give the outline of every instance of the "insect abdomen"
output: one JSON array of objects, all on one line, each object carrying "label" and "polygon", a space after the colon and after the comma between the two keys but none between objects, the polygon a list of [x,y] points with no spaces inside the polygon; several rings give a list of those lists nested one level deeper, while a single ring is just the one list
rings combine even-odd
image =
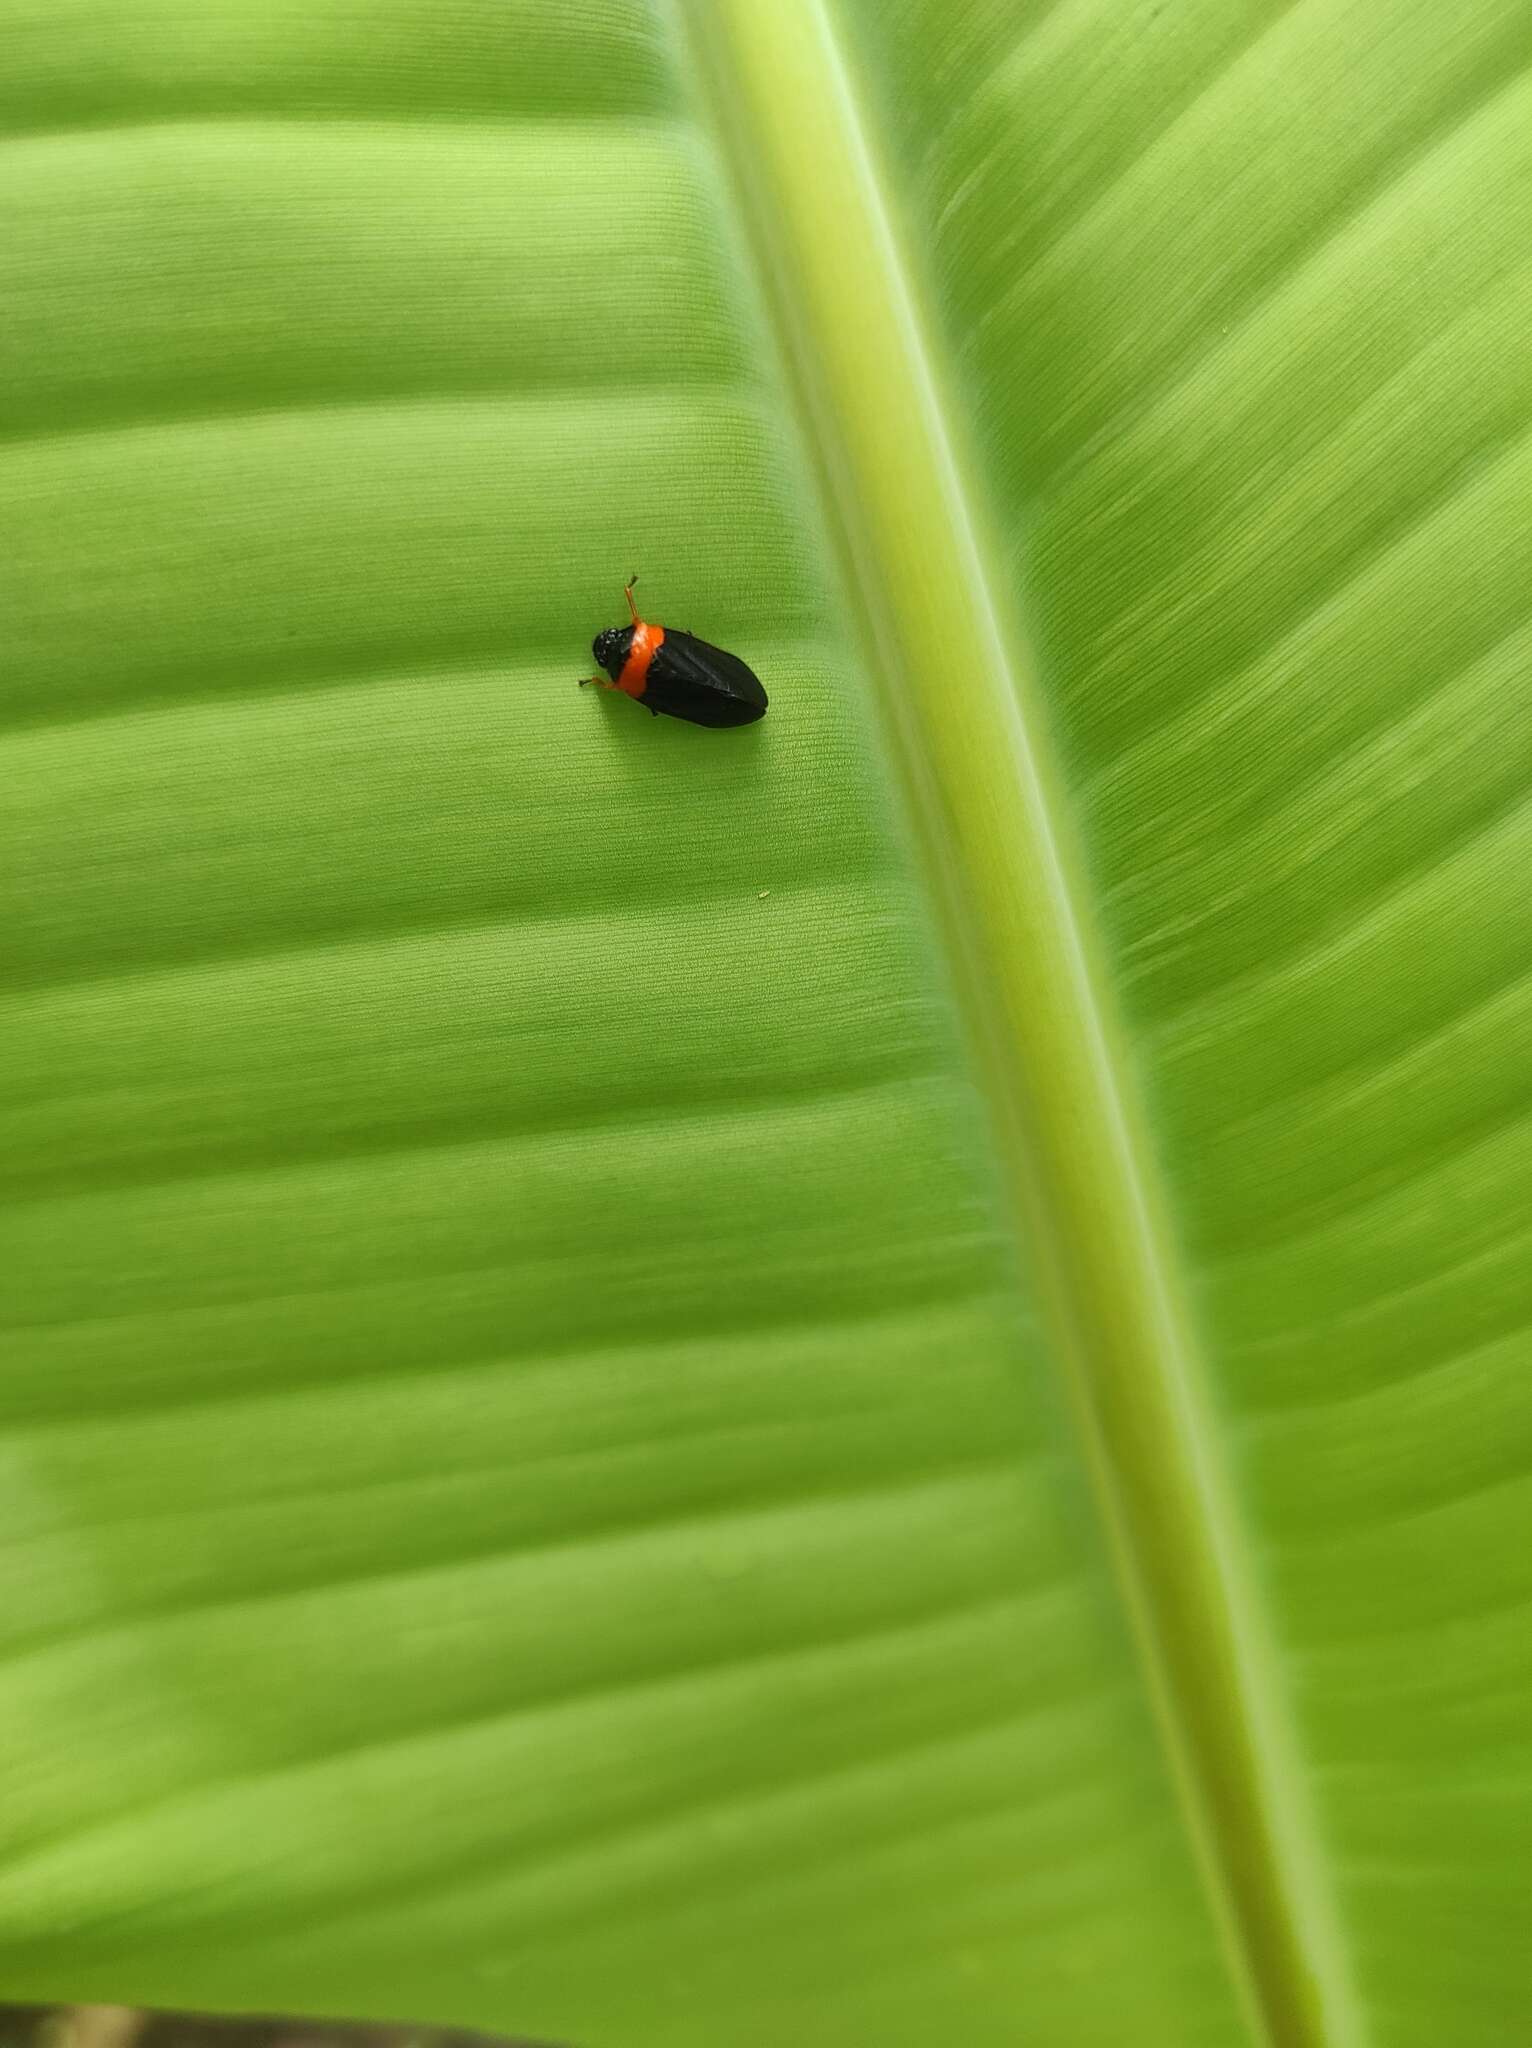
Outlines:
[{"label": "insect abdomen", "polygon": [[760,719],[769,707],[766,693],[756,674],[738,657],[680,630],[668,630],[650,665],[642,701],[655,710],[700,724],[717,727],[742,725]]}]

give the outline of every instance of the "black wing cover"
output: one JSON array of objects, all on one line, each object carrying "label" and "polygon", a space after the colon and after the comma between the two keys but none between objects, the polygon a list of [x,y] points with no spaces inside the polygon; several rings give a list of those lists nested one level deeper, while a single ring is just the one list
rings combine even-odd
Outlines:
[{"label": "black wing cover", "polygon": [[684,632],[666,627],[664,639],[651,660],[642,701],[649,709],[703,725],[719,727],[740,725],[760,719],[767,711],[768,697],[758,677],[740,658]]}]

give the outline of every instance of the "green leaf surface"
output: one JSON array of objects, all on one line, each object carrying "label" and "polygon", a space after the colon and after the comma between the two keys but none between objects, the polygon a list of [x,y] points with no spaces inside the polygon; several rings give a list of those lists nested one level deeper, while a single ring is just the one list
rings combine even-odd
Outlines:
[{"label": "green leaf surface", "polygon": [[[1501,2048],[1531,2011],[1532,1561],[1532,914],[1532,13],[1524,0],[592,0],[0,1],[0,670],[4,683],[0,1540],[0,1995],[437,2018],[596,2047]],[[709,733],[573,687],[634,568],[649,614],[744,653],[773,695],[762,725]]]}]

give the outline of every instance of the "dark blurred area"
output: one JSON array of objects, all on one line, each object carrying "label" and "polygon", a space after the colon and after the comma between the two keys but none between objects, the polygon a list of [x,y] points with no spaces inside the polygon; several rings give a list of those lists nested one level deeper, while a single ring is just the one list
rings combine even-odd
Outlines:
[{"label": "dark blurred area", "polygon": [[556,2048],[552,2044],[411,2024],[348,2023],[291,2016],[219,2016],[110,2005],[35,2006],[0,2004],[0,2048]]}]

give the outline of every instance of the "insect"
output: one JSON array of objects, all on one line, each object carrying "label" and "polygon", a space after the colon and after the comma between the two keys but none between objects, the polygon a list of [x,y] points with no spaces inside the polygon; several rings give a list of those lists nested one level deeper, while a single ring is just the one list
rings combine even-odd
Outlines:
[{"label": "insect", "polygon": [[657,715],[663,713],[701,725],[719,727],[743,725],[764,717],[769,701],[760,680],[743,660],[686,632],[641,620],[632,595],[637,579],[636,573],[624,587],[632,624],[600,631],[592,643],[593,656],[606,674],[580,679],[628,695]]}]

